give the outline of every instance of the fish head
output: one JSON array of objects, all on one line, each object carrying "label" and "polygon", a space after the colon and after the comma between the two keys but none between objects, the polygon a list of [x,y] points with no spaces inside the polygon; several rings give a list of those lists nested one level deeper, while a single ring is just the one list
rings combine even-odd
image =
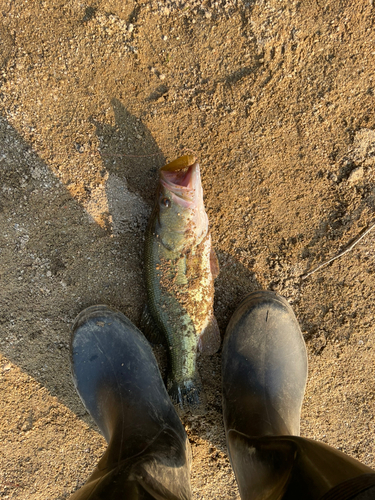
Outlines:
[{"label": "fish head", "polygon": [[168,166],[162,168],[160,172],[160,180],[157,203],[157,233],[162,243],[168,250],[181,251],[192,246],[203,239],[208,232],[208,218],[204,206],[199,164],[194,159],[194,163],[179,169],[170,170],[166,169]]}]

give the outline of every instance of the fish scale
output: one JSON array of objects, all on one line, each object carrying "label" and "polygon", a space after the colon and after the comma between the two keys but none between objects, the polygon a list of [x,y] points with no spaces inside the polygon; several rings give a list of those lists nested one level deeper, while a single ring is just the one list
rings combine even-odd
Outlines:
[{"label": "fish scale", "polygon": [[213,354],[220,347],[220,336],[216,320],[213,313],[214,285],[214,277],[212,271],[213,254],[208,224],[208,219],[204,208],[199,166],[195,161],[186,167],[190,160],[181,162],[181,170],[177,168],[179,160],[172,162],[173,170],[161,169],[159,186],[154,207],[146,234],[145,261],[145,268],[148,299],[142,322],[143,330],[151,331],[150,340],[163,338],[164,342],[168,347],[169,361],[169,371],[167,387],[172,400],[183,408],[195,409],[201,405],[204,398],[201,384],[196,365],[197,349],[204,354]]}]

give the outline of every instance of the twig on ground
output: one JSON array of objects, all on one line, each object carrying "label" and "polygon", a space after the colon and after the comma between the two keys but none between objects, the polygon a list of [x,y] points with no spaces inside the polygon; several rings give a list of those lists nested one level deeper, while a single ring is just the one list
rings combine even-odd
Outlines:
[{"label": "twig on ground", "polygon": [[312,270],[308,272],[303,274],[300,278],[305,279],[313,274],[322,268],[341,257],[350,251],[375,227],[375,223],[374,223],[355,239],[351,245],[343,251],[338,254],[327,261],[326,261],[322,263]]},{"label": "twig on ground", "polygon": [[156,153],[144,155],[140,155],[120,154],[107,154],[104,152],[99,152],[97,153],[92,153],[92,156],[95,156],[99,155],[105,157],[117,157],[136,158],[145,158],[157,156],[161,156],[164,154],[162,153]]}]

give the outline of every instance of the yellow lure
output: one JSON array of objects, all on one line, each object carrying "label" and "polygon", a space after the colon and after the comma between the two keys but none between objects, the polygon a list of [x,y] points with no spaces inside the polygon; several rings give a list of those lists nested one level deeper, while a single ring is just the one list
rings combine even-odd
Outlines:
[{"label": "yellow lure", "polygon": [[195,163],[197,159],[195,156],[191,155],[185,155],[181,157],[177,159],[176,159],[162,167],[161,170],[166,171],[176,171],[181,170],[187,168]]}]

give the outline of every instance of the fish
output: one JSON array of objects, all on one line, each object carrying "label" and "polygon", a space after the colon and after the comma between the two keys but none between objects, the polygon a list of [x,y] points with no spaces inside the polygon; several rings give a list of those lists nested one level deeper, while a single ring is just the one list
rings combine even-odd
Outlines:
[{"label": "fish", "polygon": [[198,351],[206,355],[212,355],[220,348],[221,339],[218,324],[213,312],[214,296],[214,280],[219,272],[219,264],[212,246],[208,218],[204,205],[199,163],[193,155],[184,155],[161,168],[155,203],[145,235],[145,270],[147,293],[147,303],[142,316],[141,325],[147,338],[153,343],[162,343],[166,344],[169,361],[169,372],[167,380],[167,389],[172,401],[182,409],[194,410],[205,405],[204,393],[198,372],[196,360]]}]

